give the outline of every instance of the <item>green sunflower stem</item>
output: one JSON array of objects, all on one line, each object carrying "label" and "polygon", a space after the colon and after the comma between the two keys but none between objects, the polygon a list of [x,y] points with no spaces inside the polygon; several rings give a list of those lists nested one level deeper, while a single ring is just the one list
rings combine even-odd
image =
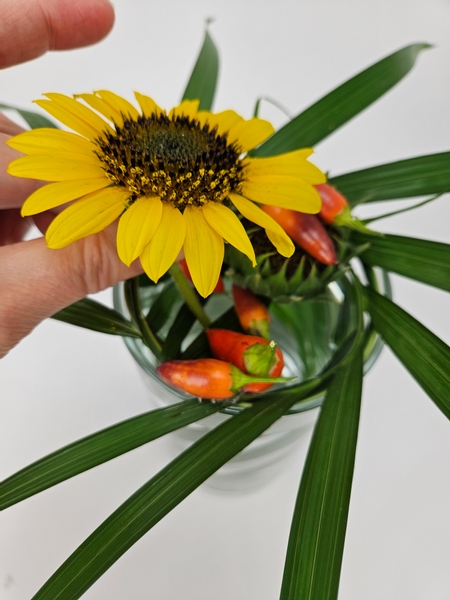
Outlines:
[{"label": "green sunflower stem", "polygon": [[135,277],[125,282],[125,293],[127,304],[133,319],[142,334],[142,338],[144,342],[158,359],[162,360],[163,356],[161,344],[157,337],[150,327],[143,313],[140,295],[139,277]]},{"label": "green sunflower stem", "polygon": [[178,262],[176,262],[170,267],[169,271],[187,305],[192,312],[204,328],[209,328],[211,324],[209,317],[206,314],[200,302],[196,293],[191,284],[184,274]]}]

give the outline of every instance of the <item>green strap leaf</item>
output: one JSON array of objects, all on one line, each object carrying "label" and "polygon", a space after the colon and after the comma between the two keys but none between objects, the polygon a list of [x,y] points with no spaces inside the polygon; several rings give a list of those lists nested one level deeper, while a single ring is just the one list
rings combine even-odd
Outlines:
[{"label": "green strap leaf", "polygon": [[164,342],[162,350],[163,356],[163,360],[171,360],[179,358],[181,346],[183,342],[196,320],[195,316],[192,312],[187,304],[183,304],[180,308]]},{"label": "green strap leaf", "polygon": [[4,509],[63,481],[123,454],[170,432],[217,412],[220,408],[220,404],[200,403],[194,399],[142,414],[97,432],[60,449],[52,453],[19,471],[0,483],[0,510]]},{"label": "green strap leaf", "polygon": [[137,278],[132,278],[125,281],[124,286],[124,294],[127,307],[131,317],[136,325],[142,337],[142,341],[147,345],[158,360],[162,360],[162,346],[160,340],[149,324],[144,315],[141,301],[139,281]]},{"label": "green strap leaf", "polygon": [[362,352],[360,351],[347,366],[338,371],[328,390],[313,436],[305,465],[295,509],[289,540],[280,600],[333,600],[337,598],[350,498],[358,431],[362,386]]},{"label": "green strap leaf", "polygon": [[441,289],[450,292],[450,245],[432,241],[386,234],[382,237],[365,234],[361,232],[352,232],[352,239],[356,244],[361,245],[369,243],[368,249],[361,253],[360,258],[367,264],[374,266],[379,266],[384,269]]},{"label": "green strap leaf", "polygon": [[403,364],[444,414],[450,419],[450,347],[410,315],[394,303],[371,289],[366,287],[368,307],[374,326]]},{"label": "green strap leaf", "polygon": [[349,80],[301,113],[276,133],[258,148],[250,153],[254,156],[269,156],[291,151],[301,148],[314,146],[367,107],[384,94],[402,79],[412,68],[419,53],[430,46],[424,43],[419,43],[408,46],[378,62]]},{"label": "green strap leaf", "polygon": [[190,99],[200,99],[199,110],[210,110],[214,99],[219,69],[219,58],[217,49],[207,29],[206,31],[203,45],[184,93],[183,100]]},{"label": "green strap leaf", "polygon": [[165,326],[167,322],[173,313],[175,307],[181,303],[180,294],[174,282],[170,281],[165,286],[152,304],[149,312],[146,318],[147,322],[152,330],[156,333]]},{"label": "green strap leaf", "polygon": [[224,464],[244,448],[286,412],[291,405],[308,394],[317,382],[313,384],[308,382],[298,387],[295,397],[288,396],[275,401],[262,400],[235,417],[231,417],[224,423],[200,439],[170,463],[136,492],[125,502],[85,540],[34,596],[34,600],[76,600],[117,560],[138,540],[186,497]]},{"label": "green strap leaf", "polygon": [[407,159],[329,178],[329,183],[339,189],[346,197],[352,205],[362,203],[404,198],[409,198],[431,194],[440,194],[450,191],[450,152],[437,153],[439,154],[428,155]]},{"label": "green strap leaf", "polygon": [[0,109],[4,110],[6,109],[15,110],[27,123],[32,129],[37,128],[48,127],[53,128],[57,128],[56,124],[52,121],[45,117],[39,114],[34,112],[21,109],[15,106],[6,104],[0,103]]},{"label": "green strap leaf", "polygon": [[138,329],[129,321],[124,318],[119,312],[89,298],[85,298],[54,314],[51,318],[84,328],[107,334],[138,338],[142,337]]}]

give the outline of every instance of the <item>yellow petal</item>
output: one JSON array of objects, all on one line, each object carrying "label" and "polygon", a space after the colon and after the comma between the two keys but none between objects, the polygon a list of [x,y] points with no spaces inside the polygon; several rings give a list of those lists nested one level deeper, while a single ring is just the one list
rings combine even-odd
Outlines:
[{"label": "yellow petal", "polygon": [[145,247],[140,256],[141,263],[144,270],[152,281],[157,282],[162,275],[170,268],[175,261],[181,249],[185,239],[186,229],[185,222],[179,210],[167,203],[163,203],[161,219],[159,227],[149,244]]},{"label": "yellow petal", "polygon": [[94,92],[102,99],[120,116],[120,120],[116,123],[121,127],[123,124],[123,116],[124,116],[133,120],[137,120],[140,115],[138,111],[130,102],[118,95],[114,93],[107,90],[99,90]]},{"label": "yellow petal", "polygon": [[110,186],[110,181],[106,179],[92,179],[51,183],[40,188],[31,194],[22,206],[21,212],[22,216],[30,216],[53,208],[79,198],[89,193]]},{"label": "yellow petal", "polygon": [[272,218],[252,202],[241,196],[233,193],[229,195],[230,199],[239,212],[247,219],[265,229],[267,235],[276,248],[281,255],[288,257],[292,255],[295,249],[294,244],[279,224],[275,222]]},{"label": "yellow petal", "polygon": [[196,118],[200,101],[196,99],[194,100],[183,100],[178,106],[173,108],[169,113],[169,118],[174,118],[180,116],[184,116],[190,119]]},{"label": "yellow petal", "polygon": [[100,161],[93,155],[94,160],[78,155],[73,155],[66,153],[59,156],[41,154],[22,157],[11,162],[7,169],[9,174],[19,177],[38,179],[48,181],[62,181],[84,179],[102,179],[106,178],[105,174],[100,165]]},{"label": "yellow petal", "polygon": [[183,216],[186,223],[186,238],[184,246],[184,252],[186,261],[195,287],[202,296],[206,297],[212,293],[216,285],[219,278],[224,256],[224,247],[223,238],[210,226],[205,217],[201,208],[193,207],[187,207],[184,212]]},{"label": "yellow petal", "polygon": [[62,248],[80,239],[103,230],[111,224],[124,211],[127,194],[117,188],[109,188],[104,190],[97,191],[84,197],[68,207],[52,221],[45,235],[47,244],[51,248]]},{"label": "yellow petal", "polygon": [[231,143],[236,142],[241,152],[245,152],[254,148],[260,144],[273,134],[275,130],[269,122],[255,117],[249,120],[243,120],[233,125],[230,129],[228,135],[228,142]]},{"label": "yellow petal", "polygon": [[233,110],[227,110],[214,114],[207,111],[199,111],[196,117],[202,125],[208,123],[211,130],[217,126],[219,135],[226,135],[232,126],[245,120]]},{"label": "yellow petal", "polygon": [[267,158],[246,158],[244,165],[246,179],[250,180],[265,175],[284,175],[298,178],[306,182],[316,185],[326,181],[326,176],[318,167],[306,160],[309,155],[313,153],[312,149],[303,149]]},{"label": "yellow petal", "polygon": [[283,176],[262,176],[256,179],[248,181],[244,181],[242,185],[242,195],[261,204],[268,204],[301,212],[314,214],[319,212],[321,207],[321,200],[319,195],[315,188],[310,184],[293,177]]},{"label": "yellow petal", "polygon": [[88,104],[98,112],[104,116],[109,120],[113,122],[122,122],[123,120],[119,112],[113,108],[106,102],[101,98],[94,94],[77,94],[74,98],[81,98]]},{"label": "yellow petal", "polygon": [[157,196],[138,198],[125,212],[120,218],[117,233],[117,248],[120,259],[128,266],[140,255],[144,247],[150,242],[157,230],[161,221],[162,207],[162,202]]},{"label": "yellow petal", "polygon": [[98,132],[97,135],[100,135],[103,131],[107,130],[111,133],[113,131],[109,125],[98,115],[89,108],[75,99],[58,93],[48,93],[43,95],[55,104],[68,111],[86,123],[91,127]]},{"label": "yellow petal", "polygon": [[94,128],[71,112],[49,100],[36,100],[35,103],[46,111],[63,124],[72,129],[89,140],[94,140],[102,135],[98,130]]},{"label": "yellow petal", "polygon": [[93,153],[95,147],[92,143],[79,135],[61,130],[50,128],[38,128],[21,133],[7,140],[7,145],[25,154],[49,154],[49,150],[53,150],[96,157]]},{"label": "yellow petal", "polygon": [[203,214],[210,226],[224,239],[248,257],[254,266],[256,266],[256,259],[253,247],[243,226],[232,210],[220,203],[209,202],[203,208]]},{"label": "yellow petal", "polygon": [[138,102],[144,116],[149,117],[153,114],[157,116],[164,113],[165,111],[159,107],[153,99],[146,95],[140,94],[139,92],[135,92],[135,96],[137,101]]}]

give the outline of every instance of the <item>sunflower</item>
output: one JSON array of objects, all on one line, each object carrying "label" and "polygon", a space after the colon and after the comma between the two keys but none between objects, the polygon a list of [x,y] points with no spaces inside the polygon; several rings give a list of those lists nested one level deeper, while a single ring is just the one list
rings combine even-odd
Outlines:
[{"label": "sunflower", "polygon": [[118,218],[117,247],[119,257],[127,265],[139,257],[146,274],[155,282],[169,269],[182,249],[195,286],[202,296],[210,295],[217,282],[224,257],[224,241],[234,246],[256,264],[254,249],[238,215],[263,228],[279,253],[288,258],[294,251],[293,243],[278,224],[257,205],[266,204],[316,214],[320,209],[320,198],[313,185],[325,182],[325,175],[307,159],[312,153],[312,149],[303,149],[267,158],[252,157],[247,154],[275,132],[269,121],[257,118],[246,120],[230,109],[216,114],[199,109],[199,100],[185,100],[166,114],[149,96],[135,93],[140,110],[123,98],[109,91],[103,90],[90,94],[82,94],[72,97],[51,92],[36,103],[74,132],[45,128],[28,131],[8,140],[9,145],[26,155],[11,162],[8,172],[14,176],[44,180],[50,182],[33,193],[23,205],[22,214],[28,216],[70,203],[51,223],[45,235],[49,248],[62,248],[79,239],[103,230]]}]

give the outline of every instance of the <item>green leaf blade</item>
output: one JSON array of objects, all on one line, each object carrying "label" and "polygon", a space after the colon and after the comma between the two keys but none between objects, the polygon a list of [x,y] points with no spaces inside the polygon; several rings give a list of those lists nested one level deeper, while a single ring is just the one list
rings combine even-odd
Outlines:
[{"label": "green leaf blade", "polygon": [[360,257],[367,264],[380,267],[384,269],[438,288],[450,292],[450,245],[432,241],[393,235],[373,236],[359,232],[352,232],[352,240],[359,244],[370,244],[367,250],[361,253]]},{"label": "green leaf blade", "polygon": [[289,541],[280,600],[333,600],[337,598],[354,466],[359,420],[362,386],[362,351],[354,355],[353,360],[339,370],[329,388],[316,425],[307,458],[297,499]]},{"label": "green leaf blade", "polygon": [[89,298],[85,298],[55,313],[51,318],[58,320],[80,327],[107,334],[138,338],[142,337],[137,328],[117,311],[108,307]]},{"label": "green leaf blade", "polygon": [[411,69],[421,51],[431,46],[424,43],[418,43],[403,48],[371,66],[346,82],[325,96],[296,117],[250,154],[254,156],[269,156],[291,151],[301,148],[314,146],[362,111],[388,91],[404,77]]},{"label": "green leaf blade", "polygon": [[203,45],[184,93],[183,100],[200,99],[199,110],[210,110],[214,99],[218,76],[219,66],[219,57],[217,49],[208,31],[206,29]]},{"label": "green leaf blade", "polygon": [[11,105],[0,103],[0,109],[15,110],[27,123],[31,129],[40,128],[44,127],[57,128],[57,125],[52,121],[42,115],[34,112],[21,109]]},{"label": "green leaf blade", "polygon": [[409,314],[394,303],[371,289],[366,287],[368,307],[374,326],[399,359],[444,414],[450,419],[450,347]]},{"label": "green leaf blade", "polygon": [[177,429],[215,413],[220,409],[220,405],[209,403],[200,404],[197,400],[193,399],[167,407],[147,412],[97,432],[60,449],[46,456],[4,480],[0,485],[0,511],[61,482],[121,455]]},{"label": "green leaf blade", "polygon": [[329,178],[329,183],[341,191],[353,206],[361,203],[382,201],[445,193],[450,190],[450,151],[436,154],[421,156],[403,160]]},{"label": "green leaf blade", "polygon": [[121,556],[150,529],[219,468],[249,444],[287,411],[291,405],[305,396],[317,385],[317,381],[304,383],[297,388],[297,393],[284,396],[277,400],[262,400],[256,403],[249,409],[230,419],[200,439],[175,459],[127,500],[77,549],[36,594],[32,600],[76,600]]},{"label": "green leaf blade", "polygon": [[171,360],[179,358],[182,343],[197,319],[187,304],[183,304],[180,308],[164,342],[162,350],[163,354],[163,361]]}]

